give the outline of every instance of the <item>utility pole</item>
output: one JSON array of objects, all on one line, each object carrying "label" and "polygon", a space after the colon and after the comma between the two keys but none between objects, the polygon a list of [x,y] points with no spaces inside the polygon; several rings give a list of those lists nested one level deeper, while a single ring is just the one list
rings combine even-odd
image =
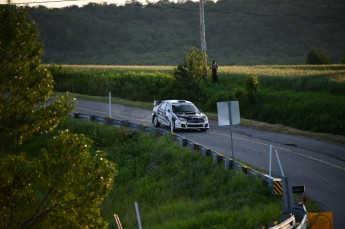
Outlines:
[{"label": "utility pole", "polygon": [[204,11],[204,1],[206,0],[200,0],[199,2],[200,20],[200,31],[201,45],[201,49],[203,52],[205,60],[205,64],[206,68],[205,76],[207,77],[207,59],[206,50],[207,50],[206,46],[205,29]]}]

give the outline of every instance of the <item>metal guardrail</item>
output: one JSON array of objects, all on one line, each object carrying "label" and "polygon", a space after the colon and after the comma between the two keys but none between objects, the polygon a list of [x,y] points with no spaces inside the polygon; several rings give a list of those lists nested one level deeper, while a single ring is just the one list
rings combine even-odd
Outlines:
[{"label": "metal guardrail", "polygon": [[[233,159],[229,157],[204,146],[200,144],[177,134],[173,134],[174,139],[179,143],[180,147],[189,147],[193,151],[197,151],[201,153],[201,155],[208,157],[212,157],[214,163],[224,163],[225,170],[236,168],[236,170],[240,170],[247,175],[251,176],[255,176],[269,183],[270,181],[272,182],[275,178],[257,171],[237,161],[236,160],[235,164]],[[167,134],[171,134],[170,131],[133,123],[126,120],[119,120],[108,117],[104,117],[95,115],[86,114],[75,112],[76,113],[71,113],[71,117],[76,119],[87,120],[98,123],[106,125],[110,125],[118,127],[127,127],[137,131],[149,133],[154,137],[158,137]],[[295,216],[291,214],[291,216],[278,224],[268,229],[307,229],[308,225],[307,211],[304,205],[302,206],[304,214],[301,221],[297,224]]]}]

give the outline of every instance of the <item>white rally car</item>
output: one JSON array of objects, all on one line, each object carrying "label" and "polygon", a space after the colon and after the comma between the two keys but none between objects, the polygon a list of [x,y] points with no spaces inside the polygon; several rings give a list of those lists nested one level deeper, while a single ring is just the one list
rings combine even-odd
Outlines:
[{"label": "white rally car", "polygon": [[162,123],[162,125],[170,126],[171,132],[173,132],[178,129],[198,129],[202,131],[205,131],[209,129],[209,125],[208,118],[205,114],[201,113],[199,110],[192,102],[184,100],[166,100],[162,101],[154,101],[154,106],[152,114],[152,122],[155,127],[159,127]]}]

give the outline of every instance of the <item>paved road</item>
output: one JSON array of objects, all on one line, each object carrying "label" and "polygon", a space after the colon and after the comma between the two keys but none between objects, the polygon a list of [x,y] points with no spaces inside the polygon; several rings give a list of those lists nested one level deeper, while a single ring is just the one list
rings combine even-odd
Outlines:
[{"label": "paved road", "polygon": [[[333,212],[335,229],[340,229],[345,228],[345,146],[298,136],[288,135],[248,128],[241,126],[235,126],[233,129],[233,137],[235,158],[264,171],[268,171],[269,161],[269,145],[273,145],[273,149],[278,151],[284,172],[292,185],[306,185],[306,192],[308,196],[319,202],[322,210]],[[229,127],[218,127],[217,122],[211,121],[210,126],[210,130],[205,133],[194,131],[180,131],[178,134],[225,155],[231,156],[230,131]],[[112,104],[112,117],[118,119],[128,120],[135,123],[144,124],[151,126],[151,111],[143,109],[128,107],[116,104]],[[109,105],[106,103],[78,100],[76,104],[76,111],[87,114],[94,114],[102,116],[109,116]],[[281,173],[275,156],[272,161],[272,174],[276,177],[280,177]]]}]

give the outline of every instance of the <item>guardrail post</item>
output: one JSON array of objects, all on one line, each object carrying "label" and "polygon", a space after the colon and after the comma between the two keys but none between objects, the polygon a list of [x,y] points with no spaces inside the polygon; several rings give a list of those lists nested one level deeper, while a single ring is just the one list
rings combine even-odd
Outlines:
[{"label": "guardrail post", "polygon": [[302,195],[305,191],[305,186],[303,185],[301,186],[293,186],[292,189],[292,193],[297,194],[297,199],[293,207],[293,215],[295,216],[296,220],[300,222],[302,221],[304,217],[307,212],[302,202]]},{"label": "guardrail post", "polygon": [[233,169],[234,165],[233,167],[233,160],[229,158],[224,158],[225,170],[228,170]]},{"label": "guardrail post", "polygon": [[207,148],[202,148],[201,151],[202,155],[207,157],[210,156],[211,156],[211,149]]},{"label": "guardrail post", "polygon": [[95,122],[96,120],[96,116],[94,115],[90,115],[89,119],[91,122]]},{"label": "guardrail post", "polygon": [[129,126],[129,122],[126,120],[124,120],[120,122],[120,127],[128,127]]},{"label": "guardrail post", "polygon": [[200,144],[192,142],[189,142],[189,147],[190,147],[192,151],[196,151],[200,150],[201,146],[200,148]]},{"label": "guardrail post", "polygon": [[139,131],[144,132],[146,131],[146,129],[145,125],[140,125],[139,127]]},{"label": "guardrail post", "polygon": [[213,152],[213,163],[221,163],[222,161],[222,155],[215,152]]},{"label": "guardrail post", "polygon": [[104,124],[109,126],[113,124],[113,121],[111,117],[105,117],[104,120]]},{"label": "guardrail post", "polygon": [[178,140],[180,148],[181,147],[186,147],[187,145],[187,139],[185,138],[179,138]]},{"label": "guardrail post", "polygon": [[293,202],[294,204],[293,198],[292,189],[290,185],[289,184],[288,179],[287,177],[283,177],[282,181],[283,183],[283,207],[282,212],[283,210],[283,214],[288,214],[294,212],[292,211],[293,207]]},{"label": "guardrail post", "polygon": [[156,138],[160,136],[160,132],[159,129],[153,128],[151,132],[152,136]]},{"label": "guardrail post", "polygon": [[246,175],[248,174],[248,167],[247,166],[243,166],[242,168],[242,172]]}]

